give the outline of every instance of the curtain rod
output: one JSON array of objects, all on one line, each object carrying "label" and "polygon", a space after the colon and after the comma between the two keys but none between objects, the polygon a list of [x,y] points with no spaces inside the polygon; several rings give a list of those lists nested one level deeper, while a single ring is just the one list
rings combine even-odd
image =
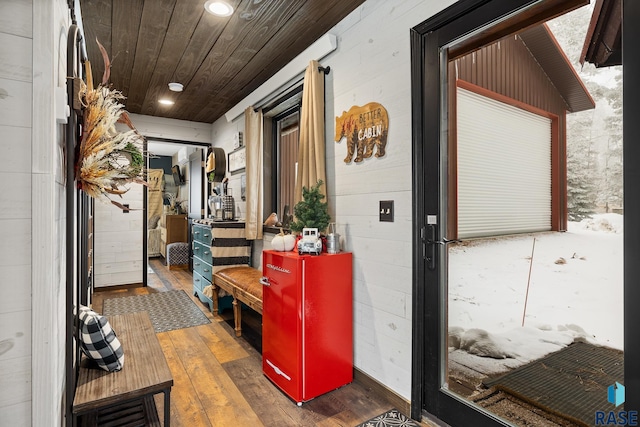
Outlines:
[{"label": "curtain rod", "polygon": [[[263,109],[263,113],[265,113],[272,109],[274,106],[293,95],[302,91],[302,85],[299,84],[304,81],[304,77],[301,78],[292,83],[289,87],[280,92],[280,95],[270,100],[253,108],[255,113],[261,109]],[[318,65],[318,71],[322,72],[326,75],[329,74],[331,69],[330,66],[324,67]]]}]

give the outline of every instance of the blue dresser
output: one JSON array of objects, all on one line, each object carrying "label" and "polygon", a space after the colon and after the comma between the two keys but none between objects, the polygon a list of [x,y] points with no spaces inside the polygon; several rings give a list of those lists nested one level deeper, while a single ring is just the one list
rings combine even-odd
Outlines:
[{"label": "blue dresser", "polygon": [[[193,293],[212,310],[213,306],[211,298],[205,295],[205,289],[212,284],[212,275],[216,272],[227,267],[250,264],[251,248],[251,241],[245,239],[245,224],[241,222],[219,222],[205,219],[193,220],[192,231],[193,269]],[[232,296],[220,296],[219,301],[219,311],[232,307]]]}]

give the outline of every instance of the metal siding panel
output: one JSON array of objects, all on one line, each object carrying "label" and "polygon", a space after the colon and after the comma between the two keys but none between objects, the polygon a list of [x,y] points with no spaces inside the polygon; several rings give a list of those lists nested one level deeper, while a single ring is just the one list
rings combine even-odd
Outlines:
[{"label": "metal siding panel", "polygon": [[[568,107],[549,78],[536,60],[518,36],[508,36],[500,41],[500,49],[497,49],[497,44],[486,46],[474,52],[456,60],[460,66],[459,79],[464,80],[495,92],[558,115],[563,114]],[[501,76],[498,80],[495,76]]]},{"label": "metal siding panel", "polygon": [[458,235],[462,238],[551,230],[551,120],[485,97],[463,89],[458,89],[457,121],[458,177]]}]

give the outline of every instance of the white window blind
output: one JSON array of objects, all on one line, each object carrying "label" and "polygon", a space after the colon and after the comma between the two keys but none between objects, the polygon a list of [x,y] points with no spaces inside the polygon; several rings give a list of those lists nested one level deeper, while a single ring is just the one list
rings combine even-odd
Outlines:
[{"label": "white window blind", "polygon": [[551,120],[458,87],[457,96],[458,209],[458,237],[465,238],[551,230]]}]

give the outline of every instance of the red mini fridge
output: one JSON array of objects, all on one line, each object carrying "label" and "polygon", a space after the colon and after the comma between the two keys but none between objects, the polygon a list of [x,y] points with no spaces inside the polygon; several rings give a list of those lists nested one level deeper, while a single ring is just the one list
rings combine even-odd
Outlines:
[{"label": "red mini fridge", "polygon": [[352,253],[344,252],[336,254],[300,255],[295,252],[280,252],[265,249],[263,253],[263,319],[262,350],[264,374],[298,405],[351,382],[353,377]]}]

